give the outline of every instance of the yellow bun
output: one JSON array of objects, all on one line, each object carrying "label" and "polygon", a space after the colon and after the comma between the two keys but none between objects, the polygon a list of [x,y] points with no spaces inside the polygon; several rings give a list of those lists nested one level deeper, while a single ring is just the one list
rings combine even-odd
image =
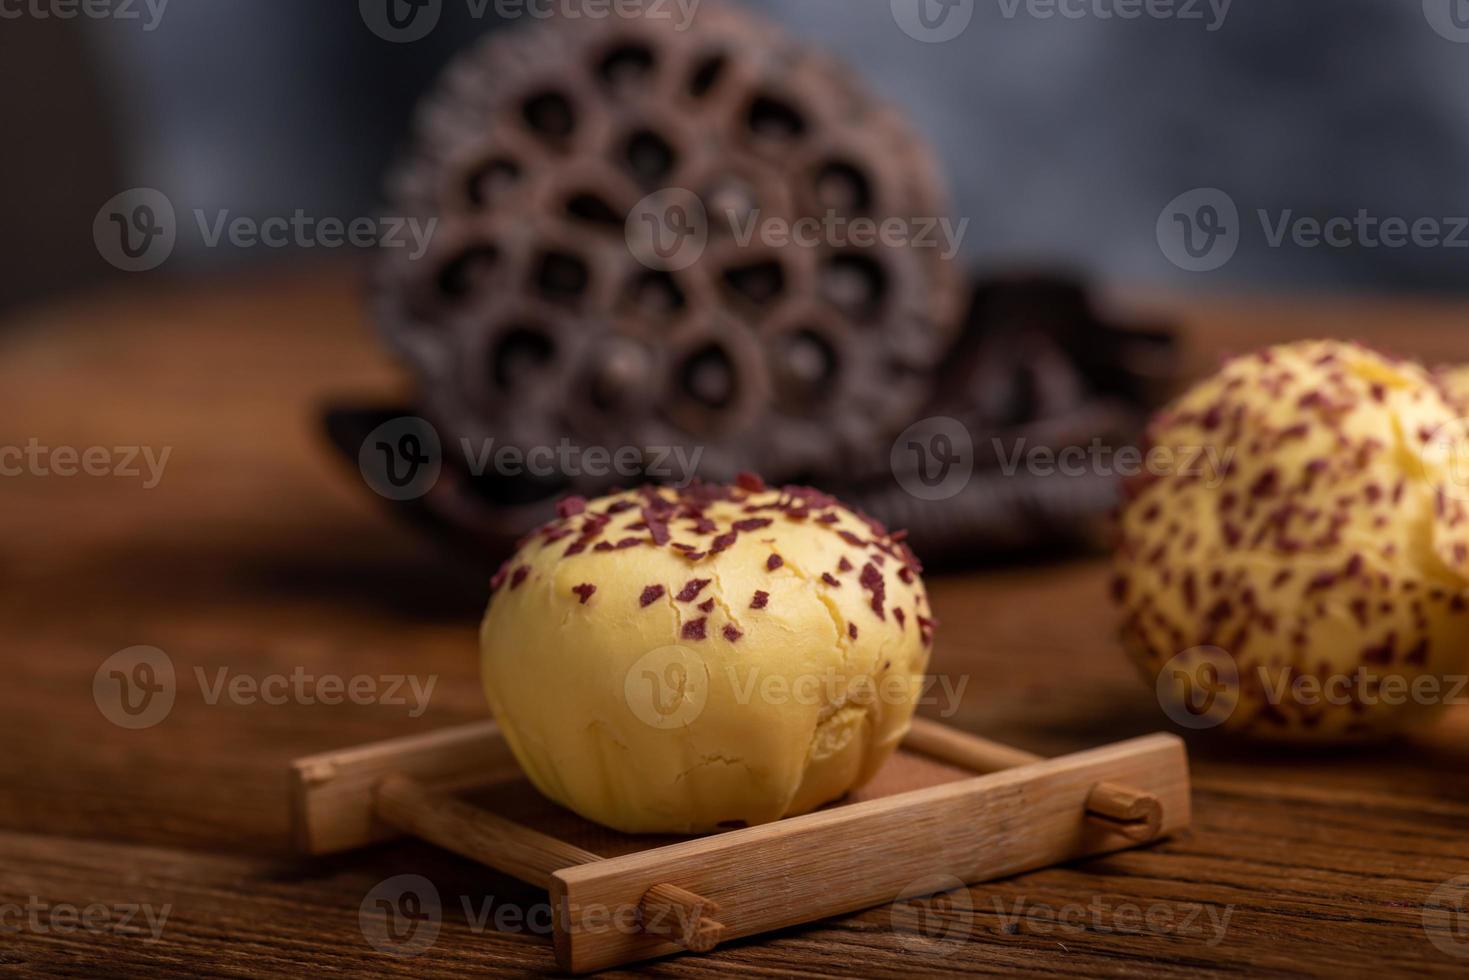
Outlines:
[{"label": "yellow bun", "polygon": [[1149,429],[1150,452],[1167,451],[1174,469],[1137,480],[1123,509],[1114,589],[1125,615],[1121,636],[1170,714],[1198,713],[1197,728],[1218,724],[1264,736],[1291,739],[1347,739],[1380,735],[1432,716],[1443,703],[1467,692],[1454,690],[1469,660],[1469,524],[1465,512],[1466,487],[1450,458],[1464,446],[1456,409],[1425,370],[1350,344],[1316,340],[1275,347],[1231,361],[1157,418]]},{"label": "yellow bun", "polygon": [[873,775],[908,730],[926,664],[933,626],[915,558],[900,539],[820,493],[799,488],[768,490],[751,477],[736,487],[650,488],[596,499],[563,501],[560,518],[533,532],[497,575],[481,632],[482,671],[489,702],[518,761],[542,793],[587,818],[626,832],[701,832],[806,812],[862,784]]}]

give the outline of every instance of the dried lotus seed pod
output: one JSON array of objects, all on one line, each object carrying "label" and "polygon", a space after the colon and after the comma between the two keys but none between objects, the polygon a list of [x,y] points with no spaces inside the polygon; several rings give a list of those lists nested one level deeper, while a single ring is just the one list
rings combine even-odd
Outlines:
[{"label": "dried lotus seed pod", "polygon": [[[375,277],[375,308],[383,333],[416,373],[422,410],[455,446],[465,439],[528,448],[569,440],[580,445],[702,448],[700,474],[726,479],[744,468],[774,476],[840,471],[843,458],[880,453],[921,408],[932,372],[959,326],[959,273],[937,248],[847,244],[846,224],[809,246],[771,247],[743,232],[806,220],[897,219],[912,223],[948,214],[941,182],[928,150],[897,113],[867,95],[848,72],[745,13],[709,6],[685,24],[660,16],[552,21],[492,36],[451,65],[420,109],[410,151],[389,182],[393,213],[438,221],[426,255],[383,248]],[[667,188],[686,194],[707,220],[707,243],[691,265],[650,269],[629,249],[627,220],[642,199]],[[573,485],[596,486],[598,480],[568,474]]]}]

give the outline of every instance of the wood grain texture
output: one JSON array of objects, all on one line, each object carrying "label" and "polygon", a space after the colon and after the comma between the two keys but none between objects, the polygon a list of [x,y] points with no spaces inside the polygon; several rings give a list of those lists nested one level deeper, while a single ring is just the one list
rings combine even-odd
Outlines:
[{"label": "wood grain texture", "polygon": [[[146,490],[137,479],[25,476],[0,478],[0,598],[6,668],[0,710],[0,904],[173,904],[158,941],[132,927],[82,932],[35,928],[0,914],[0,970],[26,975],[231,976],[536,974],[555,970],[548,924],[499,911],[537,912],[547,894],[421,843],[398,842],[322,859],[292,855],[289,760],[312,753],[484,719],[473,641],[488,576],[386,519],[359,481],[324,451],[313,414],[330,397],[399,391],[401,380],[370,336],[351,274],[326,268],[180,286],[154,275],[135,277],[127,289],[33,310],[0,325],[0,445],[172,447],[163,482]],[[931,976],[958,974],[1107,977],[1462,975],[1469,960],[1430,942],[1424,909],[1442,883],[1469,870],[1469,710],[1455,707],[1442,725],[1409,741],[1355,751],[1285,750],[1188,735],[1195,810],[1191,830],[1157,845],[1016,876],[942,897],[869,910],[638,967],[660,976],[796,975]],[[1158,707],[1118,649],[1100,561],[936,577],[929,586],[941,625],[932,670],[965,689],[954,712],[939,688],[924,711],[959,727],[1050,757],[1159,729]],[[1439,361],[1469,360],[1469,307],[1449,303],[1251,299],[1174,302],[1150,304],[1185,318],[1196,366],[1270,340],[1330,333]],[[315,676],[412,674],[437,680],[425,711],[403,704],[245,703],[207,696],[220,677],[288,675],[298,668]],[[91,696],[92,675],[112,652],[146,642],[167,651],[178,677],[178,697],[166,721],[142,731],[121,730],[101,715]],[[380,883],[411,873],[431,881],[442,905],[436,942],[410,959],[366,941],[358,911]],[[508,815],[529,804],[512,792],[503,801]]]},{"label": "wood grain texture", "polygon": [[430,790],[405,775],[393,774],[381,781],[375,789],[376,811],[383,820],[401,831],[542,888],[550,887],[552,873],[568,866],[600,860],[600,856],[440,791]]},{"label": "wood grain texture", "polygon": [[1186,828],[1190,816],[1187,765],[1181,741],[1172,735],[1156,734],[988,775],[977,776],[899,795],[824,809],[797,817],[568,868],[554,874],[551,895],[558,912],[556,939],[560,962],[573,972],[585,972],[672,951],[668,943],[619,926],[611,910],[636,907],[644,893],[658,883],[673,883],[717,903],[727,937],[736,938],[875,906],[888,906],[901,899],[955,887],[1132,846],[1127,837],[1096,829],[1083,818],[1086,800],[1096,784],[1111,781],[1139,787],[1162,801],[1168,817],[1163,834]]},{"label": "wood grain texture", "polygon": [[[918,717],[905,743],[984,775],[905,788],[888,795],[838,800],[814,813],[703,837],[654,845],[647,836],[628,835],[619,857],[606,858],[480,805],[470,804],[447,788],[491,780],[506,751],[498,726],[489,721],[320,754],[292,763],[294,807],[304,853],[330,853],[388,838],[383,828],[428,842],[551,892],[558,966],[575,973],[597,971],[685,949],[705,953],[718,943],[936,891],[935,878],[957,887],[1110,851],[1186,829],[1191,809],[1187,762],[1181,739],[1161,732],[1049,761]],[[894,786],[923,777],[922,755],[897,751],[883,768]],[[557,807],[545,799],[535,826],[555,825]]]},{"label": "wood grain texture", "polygon": [[[701,953],[708,952],[729,935],[725,925],[714,918],[720,910],[717,903],[674,885],[659,883],[648,888],[639,899],[637,921],[642,932],[652,936],[667,936],[684,949]],[[569,946],[564,940],[559,940],[558,953]]]},{"label": "wood grain texture", "polygon": [[485,720],[413,736],[405,736],[317,754],[293,761],[289,769],[292,788],[292,816],[298,850],[320,856],[399,836],[400,831],[375,819],[375,788],[388,775],[402,775],[437,790],[452,791],[481,786],[519,773],[513,756],[494,721]]}]

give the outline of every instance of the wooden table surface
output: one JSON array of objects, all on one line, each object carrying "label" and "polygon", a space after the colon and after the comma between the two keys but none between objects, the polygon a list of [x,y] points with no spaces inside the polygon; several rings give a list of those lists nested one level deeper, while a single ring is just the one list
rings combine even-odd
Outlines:
[{"label": "wooden table surface", "polygon": [[[295,756],[485,718],[474,641],[486,576],[386,518],[352,472],[327,453],[315,415],[328,398],[397,392],[403,379],[372,338],[348,270],[325,266],[186,285],[142,275],[119,289],[13,315],[0,328],[0,446],[171,447],[163,480],[149,489],[138,476],[0,477],[0,616],[6,644],[0,717],[0,972],[155,975],[543,973],[555,967],[544,931],[481,928],[483,905],[534,907],[543,893],[417,843],[392,844],[329,859],[300,860],[289,849],[286,763]],[[1438,885],[1469,870],[1469,709],[1455,708],[1442,726],[1412,742],[1367,750],[1295,752],[1190,737],[1196,813],[1191,831],[1155,846],[971,888],[968,900],[881,908],[644,966],[655,975],[1014,973],[1099,977],[1113,975],[1455,973],[1469,972],[1469,917],[1431,942],[1423,910]],[[951,723],[1042,753],[1061,753],[1165,727],[1155,702],[1117,649],[1100,560],[935,578],[930,585],[941,627],[933,671],[968,683]],[[1434,360],[1469,359],[1469,306],[1340,299],[1153,301],[1185,319],[1195,366],[1266,341],[1318,334],[1361,337]],[[208,694],[219,680],[297,672],[313,674],[438,677],[428,709],[415,718],[403,704],[248,703]],[[114,726],[93,700],[92,678],[108,655],[137,644],[162,648],[178,670],[179,693],[167,719],[142,731]],[[359,905],[378,881],[407,872],[428,875],[444,900],[444,923],[435,946],[411,960],[374,950],[359,928]]]}]

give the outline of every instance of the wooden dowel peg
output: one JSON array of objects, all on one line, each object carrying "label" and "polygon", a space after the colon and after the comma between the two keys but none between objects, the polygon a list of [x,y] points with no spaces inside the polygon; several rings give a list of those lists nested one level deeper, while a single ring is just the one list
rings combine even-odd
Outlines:
[{"label": "wooden dowel peg", "polygon": [[1092,823],[1137,841],[1149,840],[1158,835],[1162,825],[1163,815],[1161,802],[1153,795],[1112,783],[1102,782],[1093,787],[1086,800],[1087,819]]}]

